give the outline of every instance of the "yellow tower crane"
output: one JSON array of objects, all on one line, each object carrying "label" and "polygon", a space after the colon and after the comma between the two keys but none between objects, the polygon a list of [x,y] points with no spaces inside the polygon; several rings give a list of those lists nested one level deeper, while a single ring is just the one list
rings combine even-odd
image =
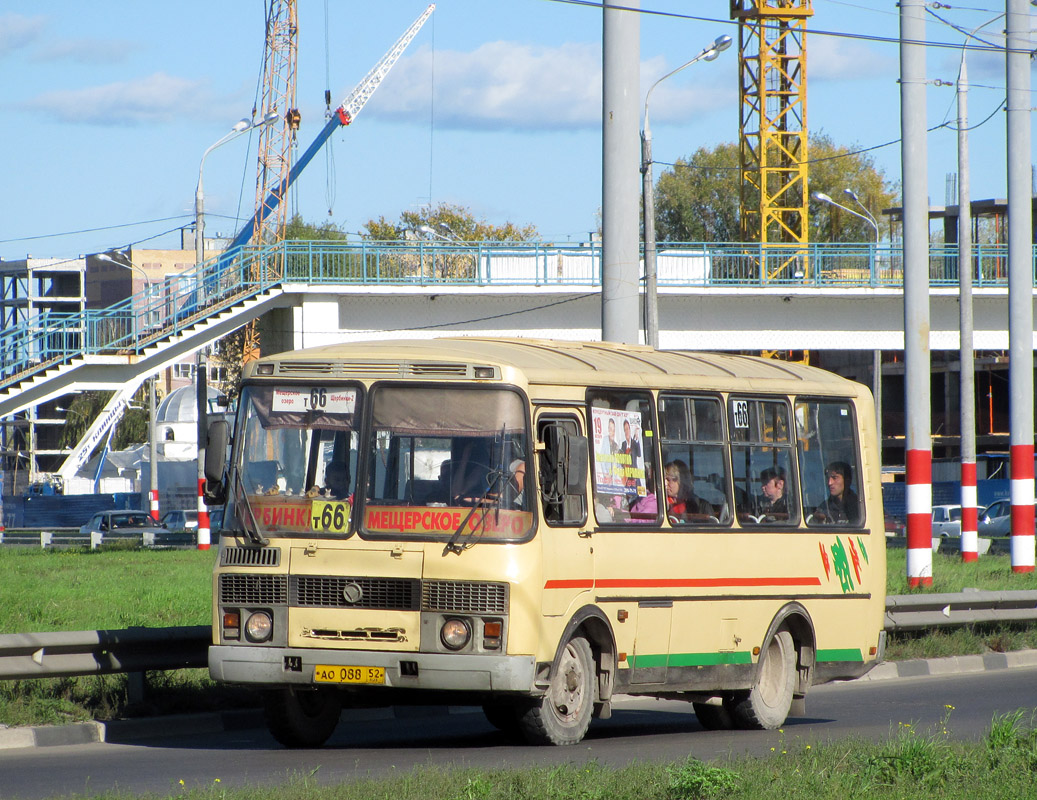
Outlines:
[{"label": "yellow tower crane", "polygon": [[[731,0],[731,18],[739,21],[740,118],[739,137],[741,179],[740,210],[742,241],[764,244],[762,270],[766,268],[768,278],[806,277],[810,268],[805,255],[798,246],[808,243],[808,189],[807,84],[805,34],[807,18],[813,14],[810,0]],[[777,250],[776,258],[768,257],[770,248]]]}]

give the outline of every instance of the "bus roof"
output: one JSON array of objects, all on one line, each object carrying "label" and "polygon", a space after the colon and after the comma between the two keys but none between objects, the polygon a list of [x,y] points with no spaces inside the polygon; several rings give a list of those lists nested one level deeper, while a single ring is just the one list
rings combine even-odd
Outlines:
[{"label": "bus roof", "polygon": [[[608,384],[621,383],[666,387],[688,377],[725,385],[730,381],[785,385],[783,391],[858,394],[863,387],[831,372],[793,362],[744,355],[710,352],[657,350],[641,345],[527,338],[445,337],[422,339],[396,339],[346,342],[269,355],[254,363],[248,374],[253,374],[257,364],[278,363],[276,374],[282,377],[389,377],[433,378],[471,376],[470,365],[510,366],[522,372],[530,383]],[[334,368],[346,364],[345,370]]]}]

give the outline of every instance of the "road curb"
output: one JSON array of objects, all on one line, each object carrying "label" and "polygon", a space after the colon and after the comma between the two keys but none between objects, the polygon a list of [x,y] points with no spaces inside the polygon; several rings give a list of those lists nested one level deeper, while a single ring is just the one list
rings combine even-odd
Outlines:
[{"label": "road curb", "polygon": [[[105,722],[91,721],[65,725],[20,727],[0,727],[0,750],[84,744],[101,742],[123,744],[172,735],[222,733],[263,727],[263,711],[256,709],[236,711],[117,720]],[[1030,650],[882,663],[857,681],[867,681],[957,675],[1009,669],[1037,667],[1037,649]],[[474,713],[472,707],[397,706],[389,708],[343,710],[342,721],[355,723],[394,719],[432,718],[452,714]]]},{"label": "road curb", "polygon": [[866,681],[904,678],[938,676],[975,673],[1016,668],[1037,667],[1037,650],[1024,650],[1004,653],[988,653],[977,655],[957,656],[928,659],[917,659],[895,662],[886,662],[876,667],[858,680]]},{"label": "road curb", "polygon": [[[230,732],[264,727],[263,712],[258,709],[183,715],[175,715],[107,721],[91,721],[52,726],[0,727],[0,750],[95,743],[128,744],[148,739],[176,735],[192,735]],[[432,718],[450,714],[471,713],[472,709],[468,707],[416,706],[397,706],[388,708],[350,709],[343,710],[342,721],[349,723],[358,723],[382,720]]]}]

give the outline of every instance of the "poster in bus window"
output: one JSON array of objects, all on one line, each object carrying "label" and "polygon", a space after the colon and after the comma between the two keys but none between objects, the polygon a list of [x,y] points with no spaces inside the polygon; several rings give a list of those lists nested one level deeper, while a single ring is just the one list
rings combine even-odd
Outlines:
[{"label": "poster in bus window", "polygon": [[641,416],[639,412],[613,409],[591,408],[594,441],[596,491],[600,493],[644,496],[646,492],[643,435],[641,428]]}]

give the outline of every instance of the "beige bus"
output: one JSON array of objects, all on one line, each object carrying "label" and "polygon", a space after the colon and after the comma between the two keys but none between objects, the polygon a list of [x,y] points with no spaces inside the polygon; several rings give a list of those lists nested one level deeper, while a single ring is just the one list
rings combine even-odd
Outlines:
[{"label": "beige bus", "polygon": [[687,700],[705,728],[774,728],[803,709],[811,685],[861,676],[882,659],[884,650],[885,543],[872,397],[862,385],[804,365],[734,355],[657,351],[642,346],[523,339],[447,338],[341,344],[269,356],[247,366],[227,465],[228,424],[211,425],[206,475],[213,498],[228,505],[214,576],[214,639],[208,662],[213,679],[264,689],[269,730],[286,747],[320,746],[332,734],[344,706],[441,703],[480,705],[493,726],[533,743],[572,744],[581,741],[593,717],[609,718],[614,697],[624,694]]}]

